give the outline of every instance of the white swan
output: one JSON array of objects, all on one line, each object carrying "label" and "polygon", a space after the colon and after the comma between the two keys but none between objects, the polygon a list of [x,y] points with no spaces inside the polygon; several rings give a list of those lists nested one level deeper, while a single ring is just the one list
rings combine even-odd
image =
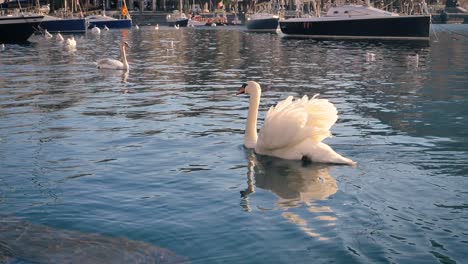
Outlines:
[{"label": "white swan", "polygon": [[179,24],[175,24],[174,27],[175,29],[179,29],[179,27],[180,29]]},{"label": "white swan", "polygon": [[94,35],[99,35],[101,33],[101,29],[100,31],[99,27],[95,26],[91,29],[91,33],[96,34]]},{"label": "white swan", "polygon": [[159,30],[159,24],[156,24],[155,29],[155,30]]},{"label": "white swan", "polygon": [[329,130],[337,120],[337,111],[334,105],[325,99],[316,99],[317,95],[310,99],[306,96],[301,99],[293,100],[292,96],[278,103],[275,107],[271,107],[266,116],[264,123],[257,137],[257,124],[258,112],[261,94],[261,89],[259,84],[253,81],[249,81],[242,86],[237,94],[241,94],[245,93],[250,95],[247,121],[244,138],[244,145],[248,148],[254,148],[257,153],[281,158],[291,160],[309,160],[315,162],[340,164],[355,165],[355,162],[338,154],[329,146],[321,141],[331,135]]},{"label": "white swan", "polygon": [[64,39],[62,35],[61,35],[59,31],[56,36],[56,40],[59,42],[65,41],[64,40]]},{"label": "white swan", "polygon": [[47,29],[45,29],[44,34],[46,38],[51,38],[54,36],[48,32]]},{"label": "white swan", "polygon": [[0,45],[0,51],[6,50],[5,49],[5,44],[3,43],[1,44]]},{"label": "white swan", "polygon": [[97,61],[97,68],[102,69],[127,70],[129,69],[129,65],[127,61],[126,56],[125,47],[129,47],[130,48],[129,44],[126,42],[122,42],[120,48],[122,61],[121,61],[114,59],[110,59],[108,58]]},{"label": "white swan", "polygon": [[107,31],[110,29],[106,26],[108,25],[104,25],[104,28],[103,29]]},{"label": "white swan", "polygon": [[66,43],[66,47],[69,49],[75,49],[76,47],[76,41],[73,36],[71,38],[67,38]]},{"label": "white swan", "polygon": [[135,29],[138,30],[140,29],[138,25],[136,23],[135,25]]}]

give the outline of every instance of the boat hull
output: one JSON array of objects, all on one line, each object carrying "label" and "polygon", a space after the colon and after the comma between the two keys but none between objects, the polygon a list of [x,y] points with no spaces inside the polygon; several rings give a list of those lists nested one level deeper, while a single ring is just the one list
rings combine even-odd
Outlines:
[{"label": "boat hull", "polygon": [[25,43],[38,27],[44,16],[18,16],[12,17],[6,16],[2,16],[0,19],[0,43]]},{"label": "boat hull", "polygon": [[41,29],[46,29],[47,31],[52,33],[56,32],[69,33],[74,33],[85,32],[86,30],[86,20],[83,18],[71,18],[69,19],[57,19],[43,20],[40,25]]},{"label": "boat hull", "polygon": [[339,38],[362,39],[413,39],[418,40],[425,39],[429,39],[430,20],[430,16],[422,15],[418,16],[393,16],[381,18],[345,19],[325,20],[320,20],[320,18],[308,19],[290,19],[279,22],[281,31],[288,36],[296,36],[318,38]]},{"label": "boat hull", "polygon": [[177,26],[182,27],[187,27],[189,20],[188,18],[184,18],[186,19],[170,20],[167,21],[168,25],[168,26],[173,27],[177,25]]},{"label": "boat hull", "polygon": [[106,20],[98,21],[100,20],[92,21],[88,21],[89,25],[88,28],[91,28],[95,26],[100,28],[104,28],[106,26],[110,29],[116,29],[131,28],[132,26],[132,20],[130,19],[118,19],[116,20]]},{"label": "boat hull", "polygon": [[278,27],[279,18],[275,18],[271,17],[273,18],[252,19],[247,20],[246,23],[247,30],[251,31],[262,32],[276,32]]}]

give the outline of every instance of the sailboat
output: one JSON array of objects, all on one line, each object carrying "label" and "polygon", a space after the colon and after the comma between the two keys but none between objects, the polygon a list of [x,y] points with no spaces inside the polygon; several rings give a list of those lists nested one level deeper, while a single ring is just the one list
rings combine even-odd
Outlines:
[{"label": "sailboat", "polygon": [[14,15],[0,15],[0,43],[21,43],[26,42],[29,38],[34,32],[41,21],[42,21],[43,17],[42,15],[16,14]]},{"label": "sailboat", "polygon": [[121,14],[121,18],[118,19],[108,16],[105,15],[105,5],[104,3],[103,8],[102,15],[94,15],[86,17],[87,23],[88,21],[89,26],[88,28],[98,27],[100,28],[104,28],[106,27],[110,29],[115,28],[131,28],[132,26],[132,21],[129,13],[127,8],[125,0],[122,0]]},{"label": "sailboat", "polygon": [[254,9],[254,13],[247,16],[246,22],[246,26],[249,31],[266,32],[271,32],[273,33],[277,31],[280,19],[279,15],[275,14],[274,13],[271,2],[258,3],[255,0]]},{"label": "sailboat", "polygon": [[173,27],[175,26],[180,27],[187,27],[189,20],[187,16],[182,12],[182,7],[183,5],[182,0],[179,0],[179,10],[174,10],[174,12],[173,13],[166,16],[166,20],[168,24],[168,26]]},{"label": "sailboat", "polygon": [[354,5],[348,4],[340,6],[331,7],[325,15],[321,16],[306,18],[293,18],[280,21],[281,32],[287,36],[300,37],[323,38],[348,39],[393,39],[416,40],[429,40],[430,22],[431,18],[429,14],[417,15],[401,15],[394,13],[371,7],[368,0],[365,5]]},{"label": "sailboat", "polygon": [[40,8],[39,1],[40,0],[36,0],[36,8],[37,12],[45,16],[39,26],[41,29],[46,30],[51,33],[59,32],[66,33],[77,33],[86,31],[86,20],[82,17],[73,17],[73,13],[79,8],[79,2],[76,0],[71,0],[71,12],[68,11],[67,0],[64,1],[64,9],[65,11],[62,15],[62,17],[52,16],[48,14],[42,14],[40,13],[46,12],[48,13],[49,9]]}]

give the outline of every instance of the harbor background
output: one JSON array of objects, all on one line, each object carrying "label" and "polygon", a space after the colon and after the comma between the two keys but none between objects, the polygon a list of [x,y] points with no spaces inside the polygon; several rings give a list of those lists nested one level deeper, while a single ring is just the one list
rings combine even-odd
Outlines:
[{"label": "harbor background", "polygon": [[[116,239],[123,238],[168,249],[197,263],[463,263],[467,255],[467,144],[468,30],[465,25],[432,25],[430,42],[380,41],[338,41],[287,38],[281,35],[248,33],[242,26],[173,29],[168,27],[143,26],[139,29],[103,31],[98,37],[90,33],[75,35],[78,47],[72,52],[54,40],[35,35],[30,45],[6,45],[0,54],[0,208],[2,214],[21,218],[38,227],[34,238],[49,237],[51,227],[57,234],[74,231],[78,238],[96,234]],[[337,106],[339,118],[331,130],[334,136],[324,141],[338,152],[357,161],[356,167],[288,162],[256,155],[242,146],[248,99],[234,94],[246,80],[257,80],[263,87],[260,115],[262,121],[268,108],[287,97],[319,94]],[[63,251],[40,243],[9,247],[8,232],[0,232],[0,260],[13,258],[12,263],[57,263]],[[130,72],[98,71],[94,62],[101,58],[118,57],[122,39],[130,44],[127,54]],[[119,254],[129,249],[116,244],[110,254]],[[375,61],[365,60],[368,52],[375,53]],[[94,251],[86,251],[90,260]]]}]

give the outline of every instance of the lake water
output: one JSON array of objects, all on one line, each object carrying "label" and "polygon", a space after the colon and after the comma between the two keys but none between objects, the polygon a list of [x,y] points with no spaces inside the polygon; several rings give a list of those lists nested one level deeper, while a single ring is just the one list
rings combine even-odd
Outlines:
[{"label": "lake water", "polygon": [[[59,43],[34,35],[31,46],[7,45],[0,53],[0,213],[4,219],[18,217],[37,227],[34,240],[45,241],[50,234],[96,234],[112,238],[123,238],[167,249],[196,263],[463,263],[468,253],[468,28],[465,24],[434,26],[430,42],[324,41],[285,38],[275,34],[246,33],[241,27],[189,28],[182,29],[143,27],[139,30],[103,31],[100,36],[76,35],[78,49],[69,52]],[[242,146],[248,98],[234,94],[246,80],[258,80],[263,89],[260,111],[260,124],[268,107],[291,95],[298,97],[319,93],[337,106],[340,117],[331,130],[334,137],[324,140],[339,153],[357,162],[357,167],[316,164],[305,164],[256,155]],[[68,263],[78,262],[67,249],[53,250],[42,242],[40,251],[32,241],[17,245],[0,233],[0,262],[27,263],[61,262],[61,254],[69,258]],[[120,40],[128,41],[129,74],[97,70],[93,62],[101,58],[118,57]],[[80,263],[93,263],[93,256],[88,252]],[[374,61],[366,61],[366,52],[376,53]],[[111,242],[117,251],[130,250]],[[407,57],[419,54],[418,62]]]}]

